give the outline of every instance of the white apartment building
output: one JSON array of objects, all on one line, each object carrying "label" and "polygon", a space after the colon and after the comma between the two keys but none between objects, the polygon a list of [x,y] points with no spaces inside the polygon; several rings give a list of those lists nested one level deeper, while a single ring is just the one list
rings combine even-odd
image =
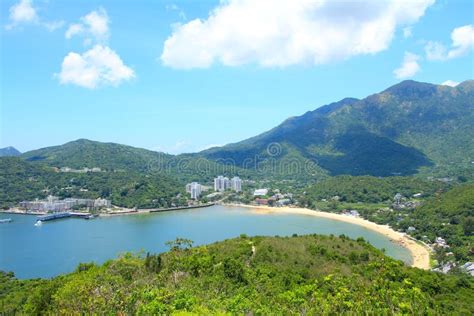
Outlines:
[{"label": "white apartment building", "polygon": [[220,192],[224,191],[229,188],[230,188],[230,180],[226,177],[222,176],[218,176],[218,177],[214,179],[214,190]]},{"label": "white apartment building", "polygon": [[242,180],[238,177],[233,177],[230,181],[231,189],[235,191],[236,192],[241,192],[242,190]]},{"label": "white apartment building", "polygon": [[200,196],[202,191],[202,187],[199,183],[195,182],[193,182],[186,185],[186,192],[189,193],[190,193],[192,199],[198,199]]}]

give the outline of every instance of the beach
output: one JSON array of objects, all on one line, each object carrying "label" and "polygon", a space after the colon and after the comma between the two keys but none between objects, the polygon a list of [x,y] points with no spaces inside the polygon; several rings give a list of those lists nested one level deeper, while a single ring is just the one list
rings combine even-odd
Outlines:
[{"label": "beach", "polygon": [[257,206],[238,204],[224,204],[228,206],[235,206],[249,208],[256,212],[265,213],[287,213],[321,217],[329,219],[341,221],[361,226],[386,236],[392,241],[401,245],[409,250],[413,259],[412,267],[428,270],[430,269],[430,250],[425,246],[415,241],[405,234],[395,231],[387,225],[380,225],[369,221],[362,218],[340,214],[319,211],[302,208],[286,207],[279,207]]}]

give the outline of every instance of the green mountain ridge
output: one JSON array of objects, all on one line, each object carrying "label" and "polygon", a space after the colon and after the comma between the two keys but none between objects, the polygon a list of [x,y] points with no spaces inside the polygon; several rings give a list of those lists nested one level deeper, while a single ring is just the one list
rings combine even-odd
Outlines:
[{"label": "green mountain ridge", "polygon": [[87,168],[97,167],[108,170],[153,173],[167,172],[183,181],[197,180],[208,181],[218,174],[238,175],[251,178],[274,177],[288,179],[303,179],[312,181],[332,175],[362,175],[383,176],[423,174],[440,176],[465,175],[473,177],[474,143],[474,80],[468,80],[454,87],[409,81],[404,81],[385,90],[362,99],[348,98],[326,105],[297,117],[290,117],[278,126],[264,133],[240,142],[212,148],[193,154],[172,155],[113,143],[104,143],[81,139],[58,146],[44,148],[24,153],[20,157],[34,163],[43,163],[54,167]]},{"label": "green mountain ridge", "polygon": [[[445,173],[454,163],[456,168],[469,168],[474,155],[474,126],[474,80],[468,80],[455,87],[437,85],[412,81],[404,81],[385,90],[362,99],[347,98],[306,113],[301,116],[289,118],[278,126],[262,134],[240,142],[206,150],[200,153],[203,157],[215,160],[222,159],[233,161],[240,166],[245,162],[250,165],[248,158],[257,157],[282,161],[290,156],[297,157],[302,161],[308,160],[316,164],[331,175],[345,174],[382,176],[415,174],[423,167],[429,170],[444,169]],[[278,155],[270,154],[266,148],[276,143],[279,147]]]},{"label": "green mountain ridge", "polygon": [[11,146],[3,148],[0,148],[0,157],[4,157],[17,156],[21,155],[21,152],[19,151],[15,148]]}]

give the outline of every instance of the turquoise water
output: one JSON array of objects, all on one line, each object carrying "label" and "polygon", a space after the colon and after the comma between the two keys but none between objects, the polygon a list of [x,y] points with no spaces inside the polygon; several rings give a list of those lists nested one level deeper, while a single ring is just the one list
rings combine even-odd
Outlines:
[{"label": "turquoise water", "polygon": [[378,249],[385,248],[388,256],[410,263],[412,259],[408,250],[392,242],[385,236],[356,225],[307,215],[282,214],[274,213],[269,214],[257,213],[247,208],[216,206],[206,208],[150,214],[107,217],[90,220],[78,219],[66,219],[44,223],[41,227],[35,227],[36,216],[0,214],[0,218],[12,218],[13,222],[0,225],[0,270],[13,271],[18,278],[52,277],[59,274],[73,271],[80,262],[92,262],[101,263],[124,252],[162,252],[167,250],[165,242],[180,237],[192,239],[196,246],[238,236],[243,233],[250,235],[273,235],[310,234],[315,233],[322,234],[347,235],[352,238],[363,237]]}]

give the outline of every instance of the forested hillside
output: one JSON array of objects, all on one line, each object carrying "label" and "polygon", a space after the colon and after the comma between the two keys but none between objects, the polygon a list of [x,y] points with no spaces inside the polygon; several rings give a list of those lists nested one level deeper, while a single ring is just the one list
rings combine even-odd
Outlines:
[{"label": "forested hillside", "polygon": [[349,98],[324,106],[300,116],[288,119],[270,131],[244,141],[203,151],[201,155],[210,159],[227,159],[253,167],[258,164],[258,160],[272,159],[279,163],[291,161],[317,164],[321,169],[311,168],[319,175],[327,172],[332,175],[340,174],[386,176],[397,175],[410,175],[421,171],[438,175],[460,175],[460,172],[472,178],[474,166],[470,163],[474,158],[474,145],[472,141],[474,137],[474,81],[470,80],[453,87],[410,81],[405,81],[361,100]]},{"label": "forested hillside", "polygon": [[120,144],[99,142],[85,139],[79,139],[62,145],[43,148],[27,152],[20,156],[25,160],[32,163],[46,165],[53,167],[67,167],[77,169],[98,167],[105,171],[119,171],[134,172],[142,174],[166,174],[178,180],[183,184],[190,181],[209,181],[219,174],[240,175],[244,178],[256,173],[252,170],[246,170],[225,162],[217,162],[187,154],[175,156],[168,154]]},{"label": "forested hillside", "polygon": [[474,314],[472,302],[474,294],[474,280],[462,275],[449,276],[407,267],[400,262],[390,259],[361,239],[356,241],[341,237],[311,235],[299,237],[243,237],[196,248],[189,248],[190,242],[181,238],[170,244],[171,251],[165,254],[140,256],[125,255],[118,259],[109,261],[103,265],[81,264],[74,273],[57,277],[50,280],[17,280],[10,274],[2,273],[0,285],[0,313],[49,314],[135,314],[144,315],[189,312],[200,314],[219,314],[223,313],[244,314],[338,314],[342,313],[373,314]]},{"label": "forested hillside", "polygon": [[305,190],[305,194],[300,201],[307,206],[323,199],[329,200],[337,195],[339,201],[343,202],[356,203],[358,202],[367,203],[393,202],[394,196],[398,193],[405,197],[411,197],[415,194],[419,194],[425,198],[433,195],[438,191],[448,188],[448,184],[437,180],[426,180],[415,177],[391,177],[379,178],[368,176],[338,176],[328,178],[309,187]]},{"label": "forested hillside", "polygon": [[[1,157],[0,162],[0,207],[6,208],[16,206],[21,200],[32,200],[36,198],[44,198],[51,194],[62,198],[71,197],[104,198],[111,199],[113,204],[117,206],[147,208],[184,204],[186,200],[184,196],[184,187],[175,179],[166,174],[143,174],[131,171],[72,173],[63,173],[43,164],[33,163],[14,157]],[[182,198],[177,197],[181,192]]]}]

